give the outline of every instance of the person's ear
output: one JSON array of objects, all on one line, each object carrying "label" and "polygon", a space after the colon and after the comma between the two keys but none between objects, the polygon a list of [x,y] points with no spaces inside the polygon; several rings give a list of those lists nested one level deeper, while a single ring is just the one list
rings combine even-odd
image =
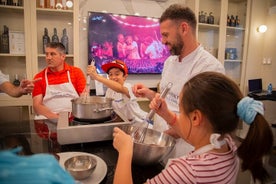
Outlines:
[{"label": "person's ear", "polygon": [[61,57],[64,61],[66,59],[66,55],[64,54],[62,54]]},{"label": "person's ear", "polygon": [[190,119],[192,123],[193,126],[199,126],[201,124],[203,116],[201,111],[197,110],[195,110],[191,113],[190,114]]},{"label": "person's ear", "polygon": [[180,27],[182,34],[186,34],[188,32],[189,26],[187,22],[182,22],[180,26]]}]

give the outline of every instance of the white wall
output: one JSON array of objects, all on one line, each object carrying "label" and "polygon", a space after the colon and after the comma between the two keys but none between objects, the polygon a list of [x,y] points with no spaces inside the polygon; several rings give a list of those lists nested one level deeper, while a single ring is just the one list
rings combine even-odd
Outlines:
[{"label": "white wall", "polygon": [[[249,39],[247,60],[245,73],[245,83],[248,90],[247,81],[248,79],[257,78],[263,78],[263,86],[265,90],[268,83],[272,83],[275,89],[276,83],[276,79],[275,75],[276,71],[276,38],[275,34],[276,26],[276,14],[270,15],[269,16],[268,11],[270,4],[270,0],[262,0],[264,1],[257,0],[253,0],[252,2],[250,24]],[[257,27],[262,24],[267,24],[268,28],[267,32],[263,33],[257,33]],[[264,65],[262,62],[264,58],[269,58],[270,56],[272,63],[271,65]]]},{"label": "white wall", "polygon": [[[87,30],[83,30],[83,28],[87,28],[88,25],[83,22],[83,20],[87,20],[88,14],[89,11],[93,11],[100,12],[105,11],[113,13],[134,15],[137,11],[141,16],[160,17],[162,13],[170,4],[175,3],[185,3],[185,0],[169,0],[165,2],[158,2],[150,0],[92,0],[80,0],[79,8],[80,10],[80,43],[79,41],[80,47],[80,68],[82,68],[85,72],[88,60],[88,41],[87,37],[88,35]],[[133,83],[141,82],[145,84],[149,87],[156,87],[160,79],[160,75],[135,75],[131,74],[128,78],[128,82]],[[92,89],[94,86],[92,83]]]},{"label": "white wall", "polygon": [[[264,82],[266,85],[271,82],[273,85],[275,90],[276,88],[276,37],[275,33],[276,29],[276,12],[273,14],[268,14],[268,12],[266,12],[266,23],[268,27],[268,29],[266,33],[265,34],[263,49],[263,56],[266,58],[271,58],[272,64],[270,65],[263,65],[262,72],[262,77],[265,79]],[[276,7],[276,3],[274,6]]]}]

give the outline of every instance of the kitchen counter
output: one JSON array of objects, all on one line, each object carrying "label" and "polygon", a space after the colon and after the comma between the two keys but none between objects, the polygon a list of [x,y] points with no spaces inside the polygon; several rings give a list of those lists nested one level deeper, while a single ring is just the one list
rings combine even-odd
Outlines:
[{"label": "kitchen counter", "polygon": [[[118,152],[113,148],[112,141],[101,141],[99,142],[95,142],[78,144],[64,145],[61,147],[61,151],[64,152],[70,151],[85,152],[97,155],[98,156],[104,160],[107,166],[107,173],[101,184],[108,184],[113,183],[113,179],[117,160],[118,154]],[[132,166],[132,170],[133,178],[134,183],[140,184],[145,182],[147,178],[151,178],[160,172],[163,168],[162,164],[158,164],[147,166],[141,166],[133,164]]]},{"label": "kitchen counter", "polygon": [[[118,155],[117,151],[113,147],[112,140],[105,140],[107,141],[102,141],[82,143],[78,143],[61,145],[59,151],[62,152],[84,152],[93,154],[99,157],[104,160],[107,166],[107,173],[105,177],[100,184],[108,184],[113,183],[113,179]],[[14,132],[13,136],[16,136],[18,142],[10,141],[13,144],[8,146],[13,147],[20,145],[22,145],[27,148],[25,153],[29,153],[31,151],[34,153],[48,152],[49,148],[46,143],[52,143],[36,135],[34,128],[30,128],[33,129],[29,132]],[[147,166],[141,166],[132,164],[133,181],[138,184],[145,183],[146,179],[151,178],[160,172],[164,167],[160,164],[153,165]],[[44,148],[39,151],[33,149],[38,144]],[[0,141],[0,150],[4,148]],[[33,136],[37,136],[36,139],[32,140]],[[26,145],[28,141],[31,145]],[[0,139],[3,140],[3,137]],[[17,145],[13,145],[14,143]]]}]

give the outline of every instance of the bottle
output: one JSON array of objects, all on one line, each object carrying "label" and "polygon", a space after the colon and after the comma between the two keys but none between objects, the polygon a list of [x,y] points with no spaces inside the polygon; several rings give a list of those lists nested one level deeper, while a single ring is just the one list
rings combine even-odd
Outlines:
[{"label": "bottle", "polygon": [[40,0],[39,3],[39,7],[41,8],[45,8],[45,5],[44,0]]},{"label": "bottle", "polygon": [[203,11],[202,10],[199,14],[199,22],[201,23],[205,23],[205,16]]},{"label": "bottle", "polygon": [[52,37],[52,42],[54,42],[58,43],[59,42],[59,38],[57,34],[57,30],[58,29],[54,28],[54,33]]},{"label": "bottle", "polygon": [[238,16],[236,16],[235,22],[235,26],[238,27],[239,27],[240,23],[240,20]]},{"label": "bottle", "polygon": [[62,0],[62,9],[66,10],[67,9],[66,2],[68,0]]},{"label": "bottle", "polygon": [[6,5],[12,6],[13,4],[13,0],[7,0],[6,3]]},{"label": "bottle", "polygon": [[270,83],[267,88],[267,94],[270,95],[272,94],[272,84]]},{"label": "bottle", "polygon": [[15,78],[13,82],[13,85],[16,86],[20,86],[20,80],[18,78],[18,74],[15,74]]},{"label": "bottle", "polygon": [[43,53],[45,53],[46,46],[50,41],[50,37],[48,35],[48,29],[46,28],[44,28],[43,42]]},{"label": "bottle", "polygon": [[230,26],[230,21],[231,23],[230,17],[231,16],[227,15],[227,26]]},{"label": "bottle", "polygon": [[18,6],[18,0],[12,0],[12,5],[14,6]]},{"label": "bottle", "polygon": [[55,9],[56,4],[55,0],[50,0],[50,7],[51,9]]},{"label": "bottle", "polygon": [[66,28],[64,28],[63,31],[63,35],[61,39],[61,43],[64,45],[66,52],[67,55],[68,53],[68,46],[69,40],[67,34]]},{"label": "bottle", "polygon": [[23,0],[18,0],[18,6],[23,6]]},{"label": "bottle", "polygon": [[213,17],[212,12],[210,12],[208,17],[207,18],[207,23],[210,24],[214,24],[214,15]]},{"label": "bottle", "polygon": [[4,31],[1,36],[1,47],[0,49],[1,53],[9,53],[9,30],[7,26],[5,24],[4,26]]},{"label": "bottle", "polygon": [[230,21],[230,25],[231,27],[235,27],[235,19],[233,15],[231,15]]},{"label": "bottle", "polygon": [[7,0],[2,0],[1,3],[1,5],[7,5]]}]

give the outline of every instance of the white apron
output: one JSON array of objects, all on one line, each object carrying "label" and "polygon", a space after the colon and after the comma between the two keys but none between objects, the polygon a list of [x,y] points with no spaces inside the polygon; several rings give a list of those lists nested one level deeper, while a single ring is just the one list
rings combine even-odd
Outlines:
[{"label": "white apron", "polygon": [[80,97],[79,96],[72,83],[71,80],[69,71],[67,71],[68,81],[67,83],[66,83],[51,85],[48,84],[47,74],[47,70],[46,68],[45,74],[46,86],[46,90],[45,95],[43,99],[43,104],[49,108],[52,112],[57,113],[64,111],[72,112],[72,106],[71,99],[76,98]]},{"label": "white apron", "polygon": [[[57,113],[64,111],[71,112],[72,110],[72,106],[71,99],[78,98],[79,96],[72,83],[71,80],[69,71],[67,71],[68,81],[67,83],[58,84],[50,85],[48,83],[47,72],[47,68],[45,72],[46,88],[45,95],[43,99],[43,104],[49,108],[52,112]],[[54,121],[46,121],[48,120],[44,121],[48,126],[49,131],[56,131],[56,122]],[[48,119],[44,116],[40,115],[36,115],[34,119]]]}]

